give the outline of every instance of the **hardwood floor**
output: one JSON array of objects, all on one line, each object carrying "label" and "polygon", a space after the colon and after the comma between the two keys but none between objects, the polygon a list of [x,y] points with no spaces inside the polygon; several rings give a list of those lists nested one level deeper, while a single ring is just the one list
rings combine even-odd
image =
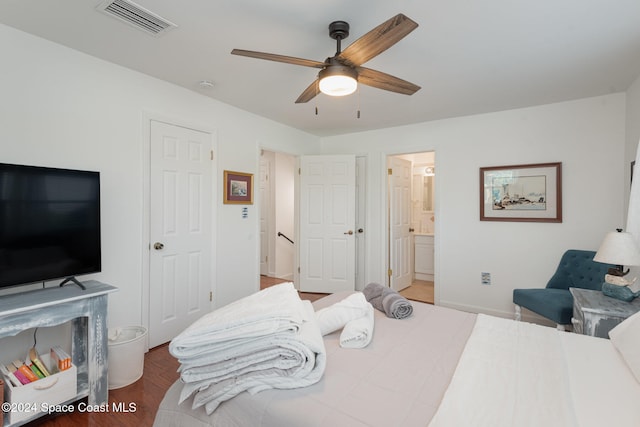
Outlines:
[{"label": "hardwood floor", "polygon": [[[260,288],[264,289],[271,286],[290,281],[288,280],[281,279],[260,275]],[[300,298],[304,300],[308,300],[312,302],[327,295],[323,293],[311,293],[299,292]]]},{"label": "hardwood floor", "polygon": [[434,282],[430,281],[414,280],[410,286],[400,291],[399,293],[408,299],[427,303],[434,304]]}]

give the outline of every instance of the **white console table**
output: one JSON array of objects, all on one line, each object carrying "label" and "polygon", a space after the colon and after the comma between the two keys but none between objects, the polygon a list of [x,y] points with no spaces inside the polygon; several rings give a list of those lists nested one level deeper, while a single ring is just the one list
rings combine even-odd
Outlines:
[{"label": "white console table", "polygon": [[77,368],[77,396],[75,400],[87,397],[89,405],[102,405],[108,403],[108,342],[107,319],[108,294],[118,290],[114,287],[97,281],[83,281],[86,291],[72,284],[61,287],[52,287],[8,295],[0,296],[0,338],[12,336],[30,328],[55,326],[70,321],[72,326],[71,349],[72,362]]}]

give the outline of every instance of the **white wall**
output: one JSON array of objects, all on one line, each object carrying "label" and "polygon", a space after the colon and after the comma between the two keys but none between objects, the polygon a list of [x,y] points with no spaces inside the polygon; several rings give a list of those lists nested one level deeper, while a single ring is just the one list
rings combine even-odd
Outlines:
[{"label": "white wall", "polygon": [[[144,160],[146,156],[144,136],[146,114],[158,115],[215,131],[217,136],[217,182],[221,184],[223,169],[257,174],[260,146],[294,154],[311,153],[320,149],[318,138],[218,102],[201,95],[4,26],[0,24],[0,50],[3,56],[0,71],[0,162],[94,170],[101,171],[102,210],[103,272],[90,277],[118,287],[120,291],[110,296],[108,322],[110,326],[148,323],[143,316],[143,254],[148,244],[142,238],[147,225],[143,216]],[[217,252],[214,297],[214,306],[221,306],[259,289],[259,215],[257,202],[250,206],[248,219],[242,219],[240,205],[223,205],[221,195],[216,201],[217,226],[215,230]]]},{"label": "white wall", "polygon": [[[596,250],[606,232],[622,225],[625,164],[625,94],[611,95],[555,104],[430,122],[409,126],[323,138],[323,153],[366,153],[368,157],[368,265],[375,266],[366,280],[386,282],[385,241],[386,172],[385,161],[387,155],[408,152],[435,151],[436,165],[436,302],[443,305],[506,316],[513,314],[512,289],[544,287],[556,267],[562,253],[569,248]],[[554,162],[562,162],[563,182],[563,223],[479,222],[479,167]],[[480,284],[480,272],[491,272],[493,285],[484,287]]]},{"label": "white wall", "polygon": [[[627,185],[627,195],[630,185],[630,163],[635,160],[638,146],[640,139],[640,75],[626,92],[626,141],[625,162],[627,166],[625,169],[625,182]],[[626,200],[627,203],[625,207],[628,207],[628,200]]]},{"label": "white wall", "polygon": [[[624,183],[626,188],[625,196],[625,225],[628,218],[628,197],[630,193],[630,188],[631,180],[630,175],[631,171],[630,164],[636,159],[637,151],[640,140],[640,75],[626,92],[626,124],[625,177]],[[640,276],[640,266],[630,266],[631,272],[629,277],[636,277]],[[638,174],[640,168],[637,164],[635,167],[634,180],[638,179]]]}]

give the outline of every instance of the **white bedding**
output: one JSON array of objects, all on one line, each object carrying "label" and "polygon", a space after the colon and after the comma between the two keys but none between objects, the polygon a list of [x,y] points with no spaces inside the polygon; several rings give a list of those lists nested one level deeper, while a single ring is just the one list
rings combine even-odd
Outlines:
[{"label": "white bedding", "polygon": [[568,362],[570,385],[579,426],[590,427],[615,426],[620,427],[635,427],[640,426],[640,384],[636,381],[627,365],[613,346],[610,340],[575,334],[566,334],[562,336]]},{"label": "white bedding", "polygon": [[[192,410],[190,400],[178,405],[181,386],[178,381],[164,396],[153,426],[280,427],[427,426],[433,418],[433,425],[450,427],[525,426],[640,427],[640,386],[609,340],[557,331],[551,328],[503,319],[490,318],[493,329],[484,333],[484,339],[469,339],[477,315],[413,302],[414,314],[405,320],[392,319],[375,309],[375,328],[371,342],[365,349],[348,349],[340,347],[338,331],[324,337],[327,359],[325,374],[319,382],[311,386],[293,390],[268,390],[253,395],[243,393],[221,404],[210,417],[202,408]],[[483,369],[465,369],[462,355],[473,341],[484,341],[485,355],[475,354]],[[339,301],[345,295],[333,295],[313,304],[317,310]],[[537,348],[545,342],[556,348]],[[509,335],[508,330],[524,332]]]},{"label": "white bedding", "polygon": [[482,315],[478,318],[439,409],[431,421],[430,427],[474,426],[479,427],[541,426],[550,427],[601,427],[605,425],[620,427],[640,426],[640,387],[615,349],[608,340],[561,332],[547,327]]}]

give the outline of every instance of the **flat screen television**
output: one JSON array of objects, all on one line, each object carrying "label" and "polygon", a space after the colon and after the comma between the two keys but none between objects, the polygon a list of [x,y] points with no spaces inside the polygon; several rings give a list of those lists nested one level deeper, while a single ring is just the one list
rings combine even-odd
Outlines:
[{"label": "flat screen television", "polygon": [[62,169],[0,163],[0,288],[68,278],[75,281],[75,276],[101,271],[100,194],[100,172]]}]

